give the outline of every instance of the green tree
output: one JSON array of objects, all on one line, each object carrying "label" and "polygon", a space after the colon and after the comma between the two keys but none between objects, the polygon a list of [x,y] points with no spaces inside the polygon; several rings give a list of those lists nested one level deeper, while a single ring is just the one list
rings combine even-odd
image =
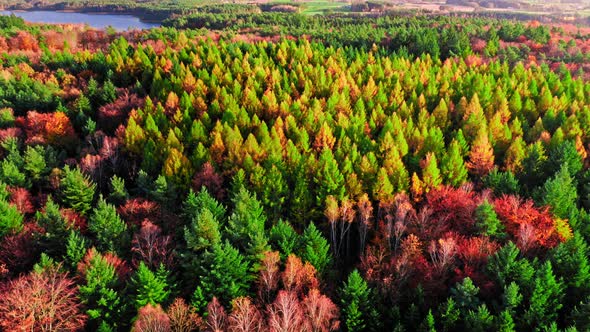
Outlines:
[{"label": "green tree", "polygon": [[83,215],[87,214],[90,210],[94,199],[96,185],[85,175],[77,168],[72,169],[66,165],[63,170],[63,176],[60,181],[61,200],[67,206],[79,212]]},{"label": "green tree", "polygon": [[552,264],[548,260],[540,268],[537,272],[534,282],[534,288],[530,300],[530,304],[524,315],[524,319],[530,327],[547,327],[558,318],[558,312],[563,306],[562,301],[564,294],[564,285],[562,281],[557,279],[553,273]]},{"label": "green tree", "polygon": [[72,230],[69,233],[66,243],[66,249],[65,253],[63,257],[64,262],[72,269],[74,270],[77,268],[78,264],[84,257],[90,245],[89,241],[82,235],[78,231]]},{"label": "green tree", "polygon": [[271,246],[274,250],[278,250],[282,259],[285,259],[296,250],[297,245],[299,244],[300,238],[299,234],[294,230],[290,223],[282,220],[278,220],[280,221],[271,228],[269,237]]},{"label": "green tree", "polygon": [[135,274],[132,278],[130,283],[133,290],[133,302],[137,310],[138,309],[148,304],[155,305],[164,303],[170,294],[169,286],[166,277],[168,273],[162,265],[160,273],[154,273],[141,261]]},{"label": "green tree", "polygon": [[79,287],[79,297],[86,307],[88,316],[91,321],[90,326],[97,327],[101,325],[105,325],[110,328],[117,328],[120,324],[124,308],[123,301],[119,292],[120,282],[116,273],[115,267],[103,256],[95,250],[91,249],[91,257],[83,274],[83,283]]},{"label": "green tree", "polygon": [[543,189],[542,199],[540,200],[541,204],[549,206],[553,215],[562,219],[571,218],[577,209],[577,186],[570,174],[568,163],[562,165],[558,173],[544,184]]},{"label": "green tree", "polygon": [[24,157],[24,169],[28,174],[34,181],[39,181],[43,176],[47,175],[48,171],[47,164],[45,158],[45,149],[42,145],[38,145],[33,147],[27,146]]},{"label": "green tree", "polygon": [[307,227],[301,237],[301,244],[298,251],[298,256],[304,261],[308,262],[314,266],[319,275],[325,274],[332,261],[332,258],[330,254],[330,247],[327,240],[326,240],[315,226],[313,222]]},{"label": "green tree", "polygon": [[238,248],[247,252],[249,259],[254,263],[259,262],[264,252],[268,251],[269,248],[265,230],[266,217],[261,204],[251,192],[242,187],[232,198],[234,209],[228,220],[228,225],[226,231],[227,235]]},{"label": "green tree", "polygon": [[372,293],[366,282],[362,277],[356,268],[349,275],[347,280],[340,291],[340,299],[342,314],[342,320],[347,331],[358,331],[373,330],[370,328],[375,326],[379,319],[375,306],[371,302]]},{"label": "green tree", "polygon": [[[234,297],[246,296],[253,276],[249,274],[250,266],[243,256],[227,240],[225,243],[214,245],[212,252],[206,252],[203,261],[201,276],[199,280],[199,284],[193,296],[193,303],[198,305],[197,309],[202,311],[205,307],[198,307],[210,301],[214,295],[227,306]],[[202,297],[206,297],[206,302],[202,301]]]},{"label": "green tree", "polygon": [[88,228],[95,236],[100,249],[102,250],[114,252],[122,252],[123,247],[127,242],[127,226],[117,213],[116,209],[113,205],[109,204],[101,197],[95,210],[89,219]]},{"label": "green tree", "polygon": [[485,200],[476,208],[475,215],[477,228],[479,229],[480,233],[490,237],[499,238],[503,238],[504,232],[504,227],[500,220],[499,220],[492,204]]},{"label": "green tree", "polygon": [[316,203],[321,206],[325,201],[327,196],[332,195],[339,199],[342,199],[345,193],[344,178],[333,155],[331,150],[327,148],[324,148],[318,161],[318,169],[314,179],[317,190]]},{"label": "green tree", "polygon": [[456,140],[453,140],[450,145],[448,151],[443,156],[441,164],[441,168],[442,172],[445,182],[453,186],[458,187],[466,181],[468,176],[468,172],[464,162],[463,158],[459,144]]},{"label": "green tree", "polygon": [[0,199],[0,238],[12,233],[18,233],[22,230],[24,217],[23,216],[16,207],[10,204],[3,199]]},{"label": "green tree", "polygon": [[111,192],[109,196],[110,201],[116,204],[122,204],[129,196],[129,195],[125,187],[125,180],[115,175],[110,179]]},{"label": "green tree", "polygon": [[59,205],[54,202],[51,196],[49,196],[46,203],[45,207],[42,212],[37,211],[36,215],[37,223],[44,228],[45,231],[41,237],[40,243],[45,252],[54,257],[59,257],[64,254],[65,247],[63,242],[72,227],[61,214]]}]

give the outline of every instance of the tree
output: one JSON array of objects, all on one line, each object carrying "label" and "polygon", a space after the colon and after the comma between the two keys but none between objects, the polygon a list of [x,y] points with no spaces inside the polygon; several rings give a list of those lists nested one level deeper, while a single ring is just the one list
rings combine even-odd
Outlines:
[{"label": "tree", "polygon": [[261,204],[254,195],[242,187],[238,192],[234,194],[232,201],[234,208],[233,212],[228,220],[227,235],[237,247],[247,252],[252,263],[256,263],[260,261],[261,255],[269,249],[265,229],[266,218]]},{"label": "tree", "polygon": [[82,312],[82,307],[77,297],[77,289],[73,280],[69,278],[57,268],[38,272],[32,272],[9,282],[0,293],[0,327],[7,331],[27,330],[34,331],[74,331],[83,329],[87,318]]},{"label": "tree", "polygon": [[269,331],[276,332],[297,332],[302,330],[304,316],[303,315],[303,310],[295,293],[283,290],[280,290],[275,300],[268,310],[268,323]]},{"label": "tree", "polygon": [[569,172],[568,163],[562,165],[560,169],[554,177],[545,182],[543,189],[543,196],[541,200],[542,204],[550,206],[553,215],[560,218],[570,218],[577,209],[577,204],[578,198],[576,184]]},{"label": "tree", "polygon": [[124,309],[123,301],[118,291],[119,281],[115,265],[105,257],[92,248],[88,252],[82,263],[79,264],[79,269],[83,282],[79,287],[80,297],[87,310],[87,314],[92,322],[92,326],[96,327],[103,325],[113,328],[118,326]]},{"label": "tree", "polygon": [[167,280],[168,270],[167,272],[162,264],[156,273],[153,272],[141,261],[135,275],[131,280],[131,287],[134,291],[133,301],[137,309],[149,305],[154,306],[165,302],[170,294],[169,286]]},{"label": "tree", "polygon": [[281,258],[285,258],[295,251],[298,244],[300,240],[299,235],[293,228],[290,223],[282,220],[278,220],[280,221],[273,226],[270,231],[269,241],[272,247],[280,252]]},{"label": "tree", "polygon": [[476,216],[476,223],[477,227],[481,233],[487,236],[501,239],[504,234],[504,227],[498,218],[493,206],[485,199],[477,208],[475,212]]},{"label": "tree", "polygon": [[263,330],[264,322],[260,312],[248,297],[240,297],[232,300],[232,311],[228,318],[229,332],[242,332],[259,331]]},{"label": "tree", "polygon": [[89,220],[88,228],[96,237],[100,249],[105,251],[120,252],[126,243],[127,237],[127,226],[121,219],[113,205],[109,204],[101,197],[97,206]]},{"label": "tree", "polygon": [[438,167],[436,158],[433,152],[429,152],[426,156],[422,164],[422,181],[424,185],[427,193],[430,189],[435,189],[442,183],[442,179],[440,175],[440,171]]},{"label": "tree", "polygon": [[167,332],[171,331],[170,320],[166,313],[162,309],[160,305],[153,305],[149,304],[139,309],[138,314],[133,325],[132,332]]},{"label": "tree", "polygon": [[213,297],[212,301],[208,304],[207,309],[207,317],[206,324],[209,331],[214,332],[223,332],[227,330],[227,315],[224,308],[219,302],[216,297]]},{"label": "tree", "polygon": [[313,265],[320,275],[322,275],[327,272],[327,269],[331,263],[332,259],[330,253],[330,247],[327,240],[322,236],[313,223],[310,223],[308,227],[305,230],[301,237],[301,244],[298,252],[303,261],[309,262]]},{"label": "tree", "polygon": [[472,145],[469,155],[469,160],[467,163],[467,167],[471,172],[474,176],[482,177],[486,175],[493,169],[494,163],[494,155],[492,147],[490,143],[489,143],[487,131],[481,129]]},{"label": "tree", "polygon": [[187,305],[182,298],[177,298],[170,306],[168,309],[167,314],[170,320],[170,326],[172,332],[192,332],[198,330],[203,324],[202,318],[194,311],[194,309]]},{"label": "tree", "polygon": [[347,331],[363,331],[370,327],[374,327],[378,322],[377,312],[373,303],[371,303],[372,297],[371,291],[366,282],[356,269],[350,273],[346,282],[340,290],[340,301],[343,323]]},{"label": "tree", "polygon": [[319,167],[314,179],[317,187],[317,192],[316,201],[318,205],[322,205],[325,201],[327,196],[332,195],[338,199],[342,199],[345,193],[344,178],[340,170],[331,150],[327,148],[324,148],[318,161]]},{"label": "tree", "polygon": [[195,292],[194,298],[198,304],[200,296],[216,296],[224,303],[229,304],[231,300],[237,297],[246,295],[249,288],[252,277],[249,273],[250,269],[250,265],[244,258],[236,248],[226,241],[226,243],[214,245],[211,252],[206,252],[199,275],[201,276],[197,290]]},{"label": "tree", "polygon": [[111,179],[110,183],[111,185],[111,192],[109,196],[110,201],[116,204],[121,204],[130,197],[125,187],[125,180],[115,175]]},{"label": "tree", "polygon": [[17,233],[21,231],[23,227],[23,216],[14,205],[9,204],[9,203],[2,199],[0,199],[0,239],[12,233]]},{"label": "tree", "polygon": [[462,157],[461,150],[459,143],[455,140],[453,140],[450,145],[448,151],[443,156],[441,164],[441,168],[442,172],[445,182],[455,187],[459,187],[461,185],[467,180],[468,172]]},{"label": "tree", "polygon": [[162,264],[169,268],[173,265],[174,256],[171,236],[162,234],[162,231],[160,227],[152,223],[146,218],[142,223],[139,231],[133,237],[131,250],[133,254],[133,262],[136,267],[141,262],[143,262],[151,269],[156,269]]},{"label": "tree", "polygon": [[311,331],[326,332],[338,330],[340,325],[339,318],[340,313],[337,306],[326,296],[320,293],[320,291],[316,288],[312,288],[303,299],[301,303],[304,313],[306,327],[307,325],[307,330]]},{"label": "tree", "polygon": [[92,183],[88,176],[83,175],[79,168],[72,169],[68,166],[66,166],[63,171],[63,176],[60,182],[60,186],[62,202],[67,206],[70,207],[84,215],[91,209],[91,205],[94,199],[96,185]]},{"label": "tree", "polygon": [[553,273],[552,265],[550,261],[546,261],[537,272],[534,282],[534,288],[530,300],[530,304],[524,315],[524,319],[530,327],[546,327],[557,319],[559,310],[563,307],[562,301],[564,294],[564,285],[562,281],[557,279]]}]

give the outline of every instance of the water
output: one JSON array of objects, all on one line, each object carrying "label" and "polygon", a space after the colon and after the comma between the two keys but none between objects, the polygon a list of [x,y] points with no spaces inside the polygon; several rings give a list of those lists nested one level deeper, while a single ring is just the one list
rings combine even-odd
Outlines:
[{"label": "water", "polygon": [[107,14],[87,13],[77,13],[58,11],[0,11],[0,15],[8,15],[13,14],[24,19],[25,21],[37,23],[46,23],[50,24],[57,23],[86,24],[94,28],[102,29],[111,26],[118,31],[130,29],[148,29],[160,26],[160,24],[156,23],[143,22],[138,17],[130,15]]}]

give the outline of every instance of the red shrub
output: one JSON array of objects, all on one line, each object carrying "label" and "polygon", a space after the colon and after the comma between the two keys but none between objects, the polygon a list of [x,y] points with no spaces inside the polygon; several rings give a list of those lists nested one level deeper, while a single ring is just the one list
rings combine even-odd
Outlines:
[{"label": "red shrub", "polygon": [[62,208],[60,210],[62,217],[66,219],[66,220],[70,225],[72,227],[76,229],[77,229],[83,233],[85,233],[87,229],[87,221],[85,217],[81,215],[77,212],[71,209]]},{"label": "red shrub", "polygon": [[12,51],[29,51],[38,52],[39,48],[38,42],[34,36],[28,32],[21,30],[13,37],[8,41],[9,46]]}]

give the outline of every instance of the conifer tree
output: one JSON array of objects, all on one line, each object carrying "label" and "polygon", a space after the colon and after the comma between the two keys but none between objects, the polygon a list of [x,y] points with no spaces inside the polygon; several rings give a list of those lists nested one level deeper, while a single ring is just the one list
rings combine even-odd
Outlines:
[{"label": "conifer tree", "polygon": [[63,171],[63,176],[60,182],[61,197],[62,201],[66,206],[70,207],[84,215],[89,212],[92,203],[94,199],[96,185],[92,183],[88,176],[82,174],[79,168],[72,169],[68,166],[66,166]]},{"label": "conifer tree", "polygon": [[330,247],[327,240],[326,240],[315,226],[313,222],[307,227],[301,237],[301,243],[298,251],[298,255],[303,261],[308,262],[314,266],[319,275],[325,274],[332,261],[332,258],[330,254]]},{"label": "conifer tree", "polygon": [[461,185],[467,180],[468,172],[462,157],[461,153],[461,149],[458,142],[455,140],[453,140],[450,145],[447,152],[443,156],[441,164],[441,172],[445,182],[455,187],[459,187]]},{"label": "conifer tree", "polygon": [[374,304],[371,303],[372,297],[371,291],[366,282],[356,269],[350,273],[346,282],[340,290],[341,296],[342,320],[347,331],[360,331],[371,330],[370,327],[374,327],[378,319]]},{"label": "conifer tree", "polygon": [[541,203],[550,207],[553,214],[557,217],[565,219],[571,219],[577,208],[577,202],[578,198],[576,185],[569,172],[569,166],[567,163],[562,165],[558,173],[553,178],[548,180],[544,185]]},{"label": "conifer tree", "polygon": [[[148,268],[142,260],[135,274],[131,280],[131,286],[134,291],[133,301],[136,308],[138,309],[148,304],[155,305],[164,303],[167,299],[170,293],[169,287],[166,278],[167,273],[155,273]],[[160,269],[165,269],[162,265]]]},{"label": "conifer tree", "polygon": [[23,227],[23,222],[24,218],[23,216],[14,205],[9,204],[8,202],[3,199],[0,199],[0,238],[12,233],[17,233],[21,231]]},{"label": "conifer tree", "polygon": [[496,213],[492,204],[485,200],[478,206],[475,212],[476,216],[476,224],[480,232],[485,235],[490,237],[501,238],[503,237],[503,233],[504,227],[498,218]]},{"label": "conifer tree", "polygon": [[121,219],[113,205],[109,204],[101,197],[95,210],[89,219],[88,228],[95,236],[99,247],[101,250],[113,252],[121,252],[124,246],[127,242],[127,226]]},{"label": "conifer tree", "polygon": [[488,174],[492,169],[494,165],[494,155],[492,147],[488,139],[488,135],[486,130],[480,130],[475,140],[472,145],[469,155],[469,160],[467,163],[467,167],[473,175],[478,177],[482,177]]},{"label": "conifer tree", "polygon": [[534,282],[534,288],[530,300],[530,304],[524,315],[524,319],[530,327],[547,327],[556,320],[559,311],[563,306],[562,301],[564,294],[564,285],[562,281],[557,279],[553,273],[552,265],[550,261],[546,261],[537,272]]}]

